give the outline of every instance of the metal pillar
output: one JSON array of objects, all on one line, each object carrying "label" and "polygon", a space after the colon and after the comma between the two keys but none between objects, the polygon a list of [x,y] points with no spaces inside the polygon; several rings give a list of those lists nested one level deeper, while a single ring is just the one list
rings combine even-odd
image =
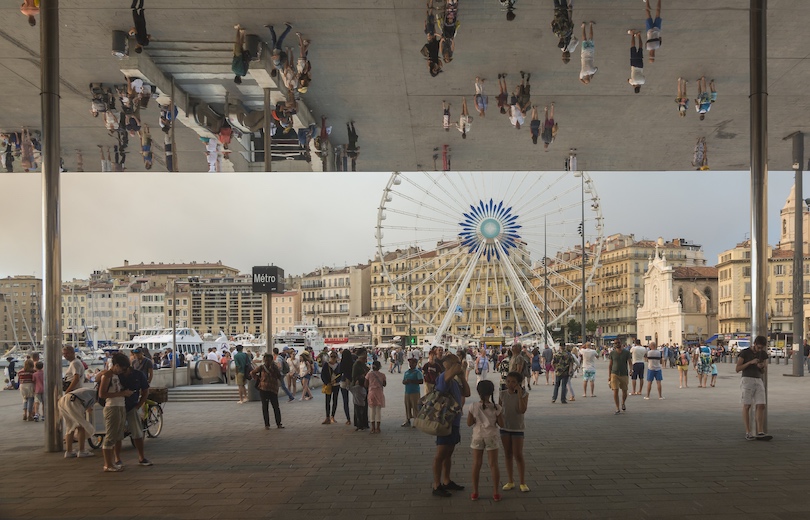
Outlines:
[{"label": "metal pillar", "polygon": [[175,137],[176,115],[175,111],[176,107],[175,95],[175,82],[173,77],[171,83],[171,98],[170,111],[171,117],[170,136],[172,151],[172,172],[179,172],[178,161],[178,156]]},{"label": "metal pillar", "polygon": [[264,172],[272,172],[272,157],[271,153],[272,139],[271,131],[272,117],[272,109],[271,92],[270,88],[264,88]]},{"label": "metal pillar", "polygon": [[[759,335],[768,336],[766,312],[767,234],[767,192],[768,170],[767,81],[767,0],[751,0],[749,29],[750,33],[750,92],[751,160],[751,255],[752,317],[751,328],[752,340]],[[767,407],[764,427],[767,432]],[[767,371],[765,379],[767,401]]]},{"label": "metal pillar", "polygon": [[58,0],[52,0],[42,3],[40,13],[41,88],[42,133],[44,149],[42,161],[43,166],[42,183],[43,211],[43,293],[44,322],[42,328],[45,359],[45,398],[44,407],[46,452],[62,452],[62,442],[57,414],[57,402],[61,394],[61,349],[62,345],[61,330],[61,242],[60,219],[60,159],[59,38]]},{"label": "metal pillar", "polygon": [[582,344],[584,345],[586,341],[586,261],[587,259],[585,247],[585,210],[584,205],[585,201],[584,196],[585,176],[584,172],[580,172],[581,178],[581,220],[580,227],[582,254],[581,279],[582,291],[582,312],[581,316],[582,320],[581,327]]},{"label": "metal pillar", "polygon": [[804,203],[802,193],[804,152],[803,147],[805,135],[800,130],[792,135],[793,143],[793,167],[795,174],[794,199],[795,197],[795,220],[793,274],[793,376],[804,376],[803,327],[804,323],[803,302],[804,298],[803,279],[804,238],[803,225]]},{"label": "metal pillar", "polygon": [[177,354],[178,356],[176,342],[177,336],[177,315],[176,302],[177,298],[176,289],[177,281],[175,278],[172,282],[172,357],[171,361],[172,381],[172,388],[177,387],[176,380]]}]

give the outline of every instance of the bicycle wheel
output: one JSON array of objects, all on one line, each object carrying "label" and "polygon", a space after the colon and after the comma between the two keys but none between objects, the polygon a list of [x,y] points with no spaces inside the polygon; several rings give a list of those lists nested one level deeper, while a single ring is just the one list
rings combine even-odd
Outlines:
[{"label": "bicycle wheel", "polygon": [[93,449],[97,449],[101,448],[104,438],[104,434],[92,434],[87,440],[89,446]]},{"label": "bicycle wheel", "polygon": [[145,426],[147,435],[150,438],[155,438],[159,436],[162,430],[163,424],[163,412],[162,407],[158,404],[151,406],[149,412]]}]

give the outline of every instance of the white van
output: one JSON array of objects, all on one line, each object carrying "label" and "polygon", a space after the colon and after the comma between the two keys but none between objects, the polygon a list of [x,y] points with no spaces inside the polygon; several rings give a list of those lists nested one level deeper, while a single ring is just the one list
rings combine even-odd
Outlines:
[{"label": "white van", "polygon": [[736,353],[742,350],[748,349],[751,345],[751,341],[746,339],[744,340],[730,340],[727,345],[727,350],[732,353]]}]

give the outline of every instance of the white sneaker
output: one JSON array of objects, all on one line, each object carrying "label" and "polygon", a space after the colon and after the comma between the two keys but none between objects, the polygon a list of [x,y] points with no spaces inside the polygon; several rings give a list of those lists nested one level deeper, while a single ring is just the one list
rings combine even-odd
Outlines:
[{"label": "white sneaker", "polygon": [[64,455],[64,458],[68,459],[69,458],[76,458],[77,456],[76,452],[70,451],[71,452],[66,451]]},{"label": "white sneaker", "polygon": [[95,456],[95,453],[91,451],[81,451],[76,454],[77,458],[82,458],[91,457]]}]

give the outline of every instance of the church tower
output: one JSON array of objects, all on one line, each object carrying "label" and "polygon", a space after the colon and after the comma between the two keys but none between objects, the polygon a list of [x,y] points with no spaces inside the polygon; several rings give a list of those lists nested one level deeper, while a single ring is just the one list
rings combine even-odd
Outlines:
[{"label": "church tower", "polygon": [[[790,192],[785,204],[780,212],[780,238],[777,248],[785,250],[794,250],[795,236],[795,186],[791,186]],[[810,226],[810,212],[805,204],[802,202],[803,214],[803,251],[806,255],[810,250],[808,246],[808,238],[810,235],[810,229],[807,228]]]}]

